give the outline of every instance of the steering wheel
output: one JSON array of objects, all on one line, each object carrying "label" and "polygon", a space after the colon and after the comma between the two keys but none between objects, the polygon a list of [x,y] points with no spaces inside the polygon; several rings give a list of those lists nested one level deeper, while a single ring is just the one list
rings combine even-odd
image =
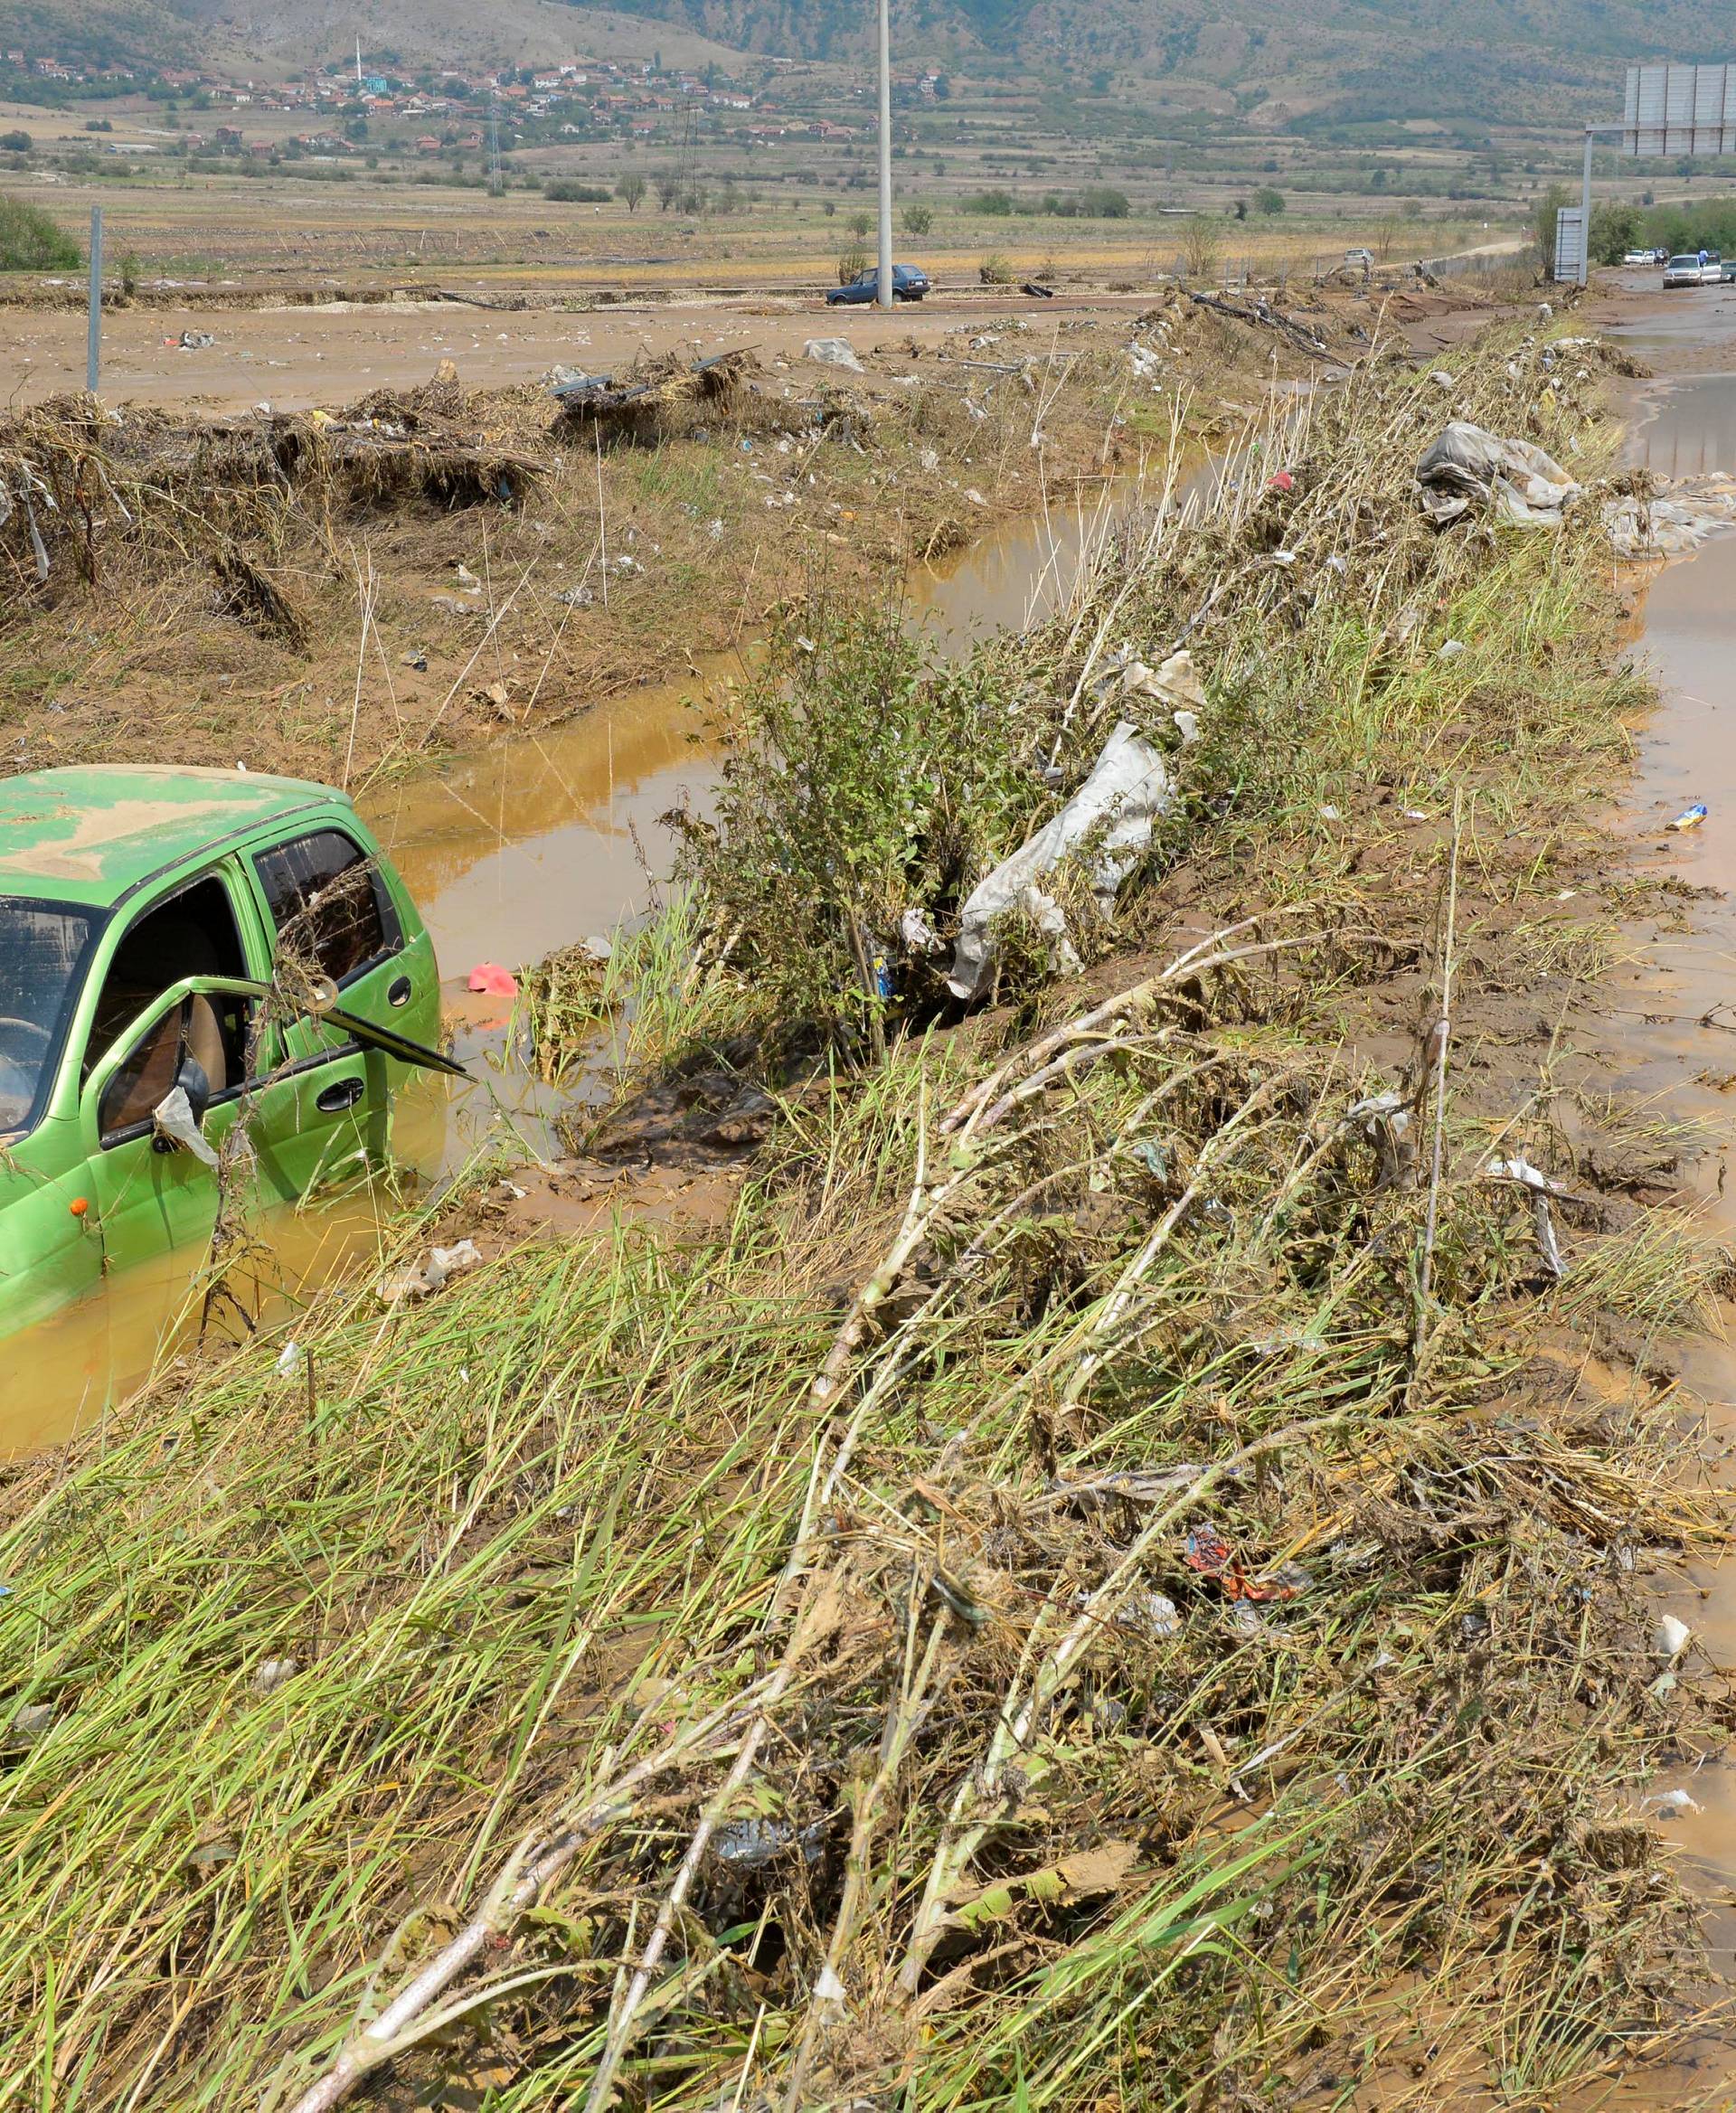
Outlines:
[{"label": "steering wheel", "polygon": [[52,1039],[51,1031],[32,1021],[14,1016],[0,1015],[0,1030],[17,1029],[34,1038],[43,1046],[49,1045]]}]

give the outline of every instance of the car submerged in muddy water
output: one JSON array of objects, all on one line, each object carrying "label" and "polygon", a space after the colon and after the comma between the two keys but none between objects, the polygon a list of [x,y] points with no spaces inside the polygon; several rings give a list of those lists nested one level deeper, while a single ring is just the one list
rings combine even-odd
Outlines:
[{"label": "car submerged in muddy water", "polygon": [[57,769],[0,780],[0,1336],[8,1336],[80,1297],[110,1273],[207,1240],[218,1218],[220,1148],[245,1115],[249,1190],[269,1202],[294,1201],[387,1158],[390,1104],[396,1088],[419,1068],[462,1073],[438,1048],[440,995],[432,943],[407,891],[344,794],[316,784],[269,776],[184,768]]}]

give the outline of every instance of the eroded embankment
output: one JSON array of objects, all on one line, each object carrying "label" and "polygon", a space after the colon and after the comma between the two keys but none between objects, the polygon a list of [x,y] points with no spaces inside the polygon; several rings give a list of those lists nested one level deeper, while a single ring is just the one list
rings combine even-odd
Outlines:
[{"label": "eroded embankment", "polygon": [[[1510,340],[1467,356],[1449,391],[1380,355],[1302,419],[1267,427],[1212,521],[1129,524],[1078,604],[1042,633],[937,675],[890,627],[811,631],[740,703],[739,763],[674,907],[593,990],[541,993],[544,1044],[631,993],[633,1057],[665,1076],[745,1077],[776,1103],[738,1206],[705,1236],[638,1226],[526,1249],[411,1308],[333,1298],[281,1367],[277,1343],[180,1381],[106,1434],[12,1478],[6,1533],[5,1913],[33,1938],[3,1963],[9,2073],[54,2076],[65,2104],[333,2105],[354,2089],[488,2089],[491,2104],[839,2105],[902,2087],[920,2107],[1335,2104],[1363,2081],[1388,2106],[1550,2100],[1668,2040],[1692,1974],[1693,1920],[1633,1791],[1684,1745],[1721,1735],[1722,1693],[1656,1652],[1647,1571],[1722,1536],[1719,1503],[1685,1481],[1680,1433],[1648,1346],[1704,1309],[1725,1259],[1665,1196],[1666,1149],[1574,1048],[1640,878],[1586,817],[1621,776],[1643,687],[1618,666],[1608,550],[1591,504],[1557,533],[1420,520],[1410,468],[1448,410],[1538,441],[1591,476],[1603,456],[1594,357]],[[1002,923],[991,1008],[960,1026],[938,988],[964,893],[1080,783],[1117,719],[1169,747],[1183,798],[1110,919],[1074,868],[1051,885],[1087,979],[1055,976],[1053,920]],[[1177,747],[1181,669],[1149,676],[1184,639],[1203,687],[1198,742]]]}]

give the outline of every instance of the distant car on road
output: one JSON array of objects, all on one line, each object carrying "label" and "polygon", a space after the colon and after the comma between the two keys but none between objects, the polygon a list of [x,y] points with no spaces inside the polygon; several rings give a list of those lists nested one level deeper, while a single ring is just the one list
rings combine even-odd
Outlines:
[{"label": "distant car on road", "polygon": [[1651,264],[1657,260],[1655,252],[1651,248],[1628,250],[1624,255],[1623,263],[1628,266],[1642,266]]},{"label": "distant car on road", "polygon": [[1671,257],[1665,267],[1663,283],[1665,289],[1719,283],[1722,277],[1722,261],[1716,259],[1709,259],[1703,263],[1699,253],[1682,253]]},{"label": "distant car on road", "polygon": [[[827,290],[826,297],[826,305],[865,305],[876,302],[879,289],[878,268],[870,267],[845,284]],[[894,301],[920,301],[930,290],[931,283],[927,275],[917,267],[895,263],[892,271],[892,293]]]}]

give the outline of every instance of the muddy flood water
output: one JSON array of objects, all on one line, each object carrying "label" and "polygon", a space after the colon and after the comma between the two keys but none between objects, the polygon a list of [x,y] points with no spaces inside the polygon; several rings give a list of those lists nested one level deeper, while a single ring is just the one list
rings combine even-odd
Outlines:
[{"label": "muddy flood water", "polygon": [[[1610,986],[1611,1020],[1627,1062],[1614,1080],[1621,1095],[1646,1100],[1663,1118],[1695,1125],[1712,1146],[1693,1161],[1692,1186],[1714,1228],[1736,1245],[1736,1193],[1726,1182],[1736,1127],[1736,535],[1723,534],[1662,569],[1646,593],[1635,656],[1657,683],[1662,703],[1637,738],[1637,771],[1624,811],[1648,872],[1676,876],[1701,892],[1690,907],[1691,929],[1648,939],[1638,960]],[[1736,471],[1736,371],[1668,376],[1673,354],[1691,346],[1703,363],[1709,342],[1725,344],[1736,370],[1736,316],[1720,300],[1694,316],[1667,315],[1659,325],[1614,333],[1665,374],[1635,392],[1628,458],[1665,476]],[[1694,1804],[1665,1818],[1704,1907],[1712,1965],[1722,1977],[1736,1976],[1736,1766],[1722,1757],[1648,1785],[1641,1803],[1656,1813],[1661,1792],[1685,1789]],[[1724,1335],[1670,1344],[1688,1423],[1705,1418],[1707,1474],[1722,1484],[1736,1481],[1736,1306],[1723,1314]],[[1736,2026],[1722,2019],[1680,2067],[1629,2080],[1609,2104],[1728,2107],[1736,2101]],[[1736,1557],[1695,1569],[1665,1604],[1694,1630],[1696,1644],[1721,1667],[1736,1663]],[[1667,832],[1668,822],[1698,801],[1710,810],[1704,825],[1689,833]]]},{"label": "muddy flood water", "polygon": [[[706,692],[746,672],[756,649],[750,640],[737,653],[706,657],[683,681],[629,691],[555,729],[506,740],[472,756],[358,790],[358,804],[400,869],[428,921],[444,978],[444,1005],[469,1085],[420,1079],[401,1093],[392,1116],[394,1153],[431,1179],[449,1176],[481,1149],[505,1147],[533,1159],[556,1151],[553,1120],[572,1092],[543,1087],[508,1048],[509,1004],[468,993],[469,970],[484,959],[516,967],[591,935],[605,935],[643,909],[656,878],[667,873],[675,844],[659,818],[679,805],[703,813],[719,762],[704,737]],[[118,1278],[8,1345],[13,1381],[0,1400],[0,1457],[52,1444],[104,1413],[142,1382],[193,1325],[188,1280],[203,1258],[182,1251]],[[1009,523],[947,561],[917,569],[904,583],[908,612],[943,654],[959,651],[986,631],[1037,621],[1072,590],[1081,555],[1111,513],[1146,496],[1137,479],[1113,486],[1083,485],[1041,516]],[[230,1275],[253,1313],[269,1324],[288,1322],[305,1291],[378,1259],[382,1209],[397,1197],[366,1189],[299,1211],[277,1211],[261,1226],[259,1256]]]}]

